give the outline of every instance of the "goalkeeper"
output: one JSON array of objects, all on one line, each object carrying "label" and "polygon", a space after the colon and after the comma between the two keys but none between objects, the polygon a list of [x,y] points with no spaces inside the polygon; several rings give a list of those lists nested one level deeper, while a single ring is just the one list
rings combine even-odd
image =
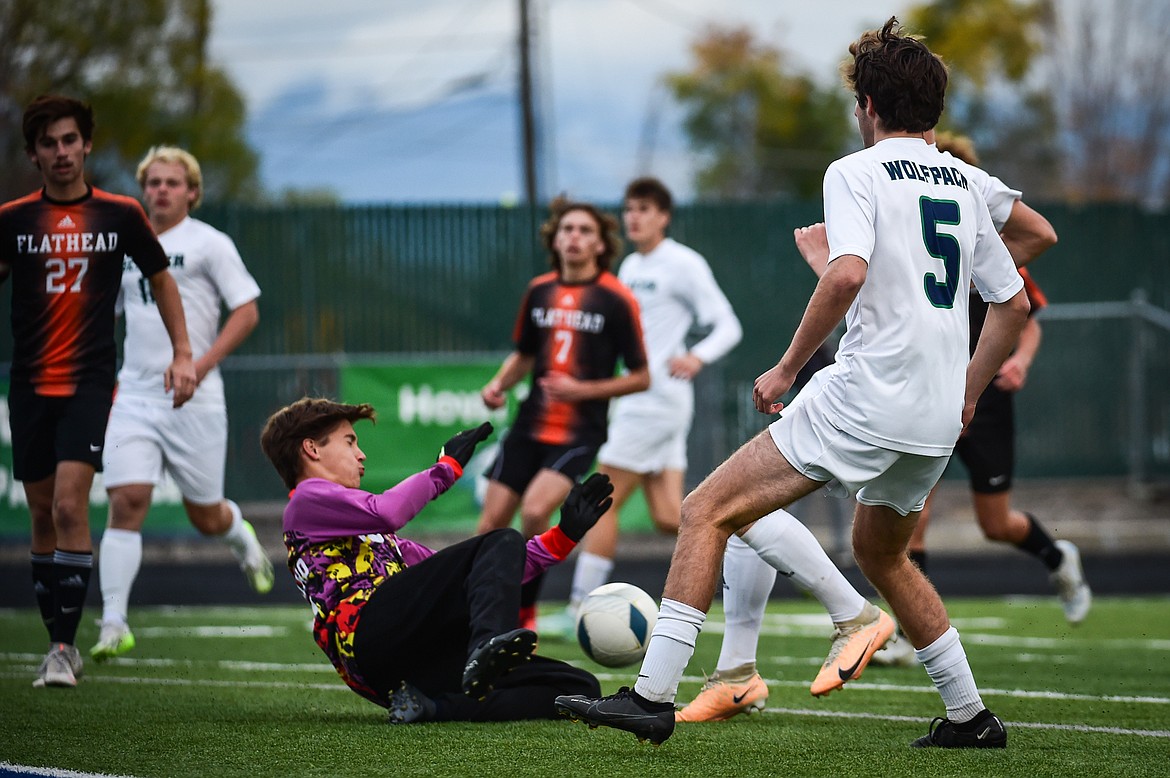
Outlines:
[{"label": "goalkeeper", "polygon": [[379,495],[359,490],[365,459],[352,423],[376,417],[372,405],[339,403],[322,398],[304,398],[272,414],[261,433],[261,446],[292,494],[282,520],[289,569],[314,612],[313,637],[346,683],[360,695],[388,709],[391,723],[426,721],[497,721],[555,717],[553,699],[564,694],[599,695],[599,683],[590,673],[546,657],[534,656],[536,633],[514,628],[521,584],[563,559],[610,505],[612,487],[605,476],[596,474],[574,487],[564,503],[559,525],[525,542],[517,531],[504,528],[460,542],[438,552],[395,534],[458,478],[477,445],[492,433],[491,423],[457,434],[445,444],[436,463]]}]

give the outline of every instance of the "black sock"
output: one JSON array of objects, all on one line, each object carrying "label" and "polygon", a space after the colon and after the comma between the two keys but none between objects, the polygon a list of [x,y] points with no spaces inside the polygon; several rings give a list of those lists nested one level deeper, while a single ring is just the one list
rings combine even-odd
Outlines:
[{"label": "black sock", "polygon": [[32,578],[36,602],[41,614],[42,621],[49,633],[51,640],[55,616],[56,586],[56,579],[53,562],[53,554],[38,554],[32,553],[31,558]]},{"label": "black sock", "polygon": [[1039,558],[1050,571],[1057,569],[1063,559],[1063,554],[1032,514],[1026,513],[1030,524],[1029,535],[1016,547]]},{"label": "black sock", "polygon": [[74,644],[88,590],[89,581],[93,562],[93,552],[71,552],[58,549],[54,555],[54,574],[56,578],[56,600],[55,617],[50,636],[51,642],[58,643]]}]

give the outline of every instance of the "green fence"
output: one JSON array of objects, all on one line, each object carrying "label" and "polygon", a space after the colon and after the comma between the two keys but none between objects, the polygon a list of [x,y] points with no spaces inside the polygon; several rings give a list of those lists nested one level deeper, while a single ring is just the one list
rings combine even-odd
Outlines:
[{"label": "green fence", "polygon": [[[544,211],[479,205],[260,208],[247,206],[208,206],[197,215],[231,234],[263,290],[260,327],[224,367],[232,429],[229,447],[228,491],[241,499],[280,499],[284,490],[261,456],[256,443],[262,421],[273,409],[306,393],[339,396],[342,368],[369,360],[498,359],[507,350],[517,304],[526,282],[548,266],[536,236]],[[1024,477],[1140,474],[1143,478],[1170,476],[1170,333],[1155,321],[1086,308],[1045,320],[1043,346],[1029,385],[1019,398],[1018,472]],[[820,203],[703,204],[679,208],[671,234],[704,253],[742,320],[746,336],[733,354],[700,376],[690,478],[693,483],[748,435],[760,428],[765,419],[745,410],[746,386],[778,357],[796,326],[815,282],[792,244],[792,229],[819,219]],[[1135,289],[1144,293],[1153,309],[1170,310],[1170,218],[1131,207],[1042,205],[1039,208],[1056,226],[1061,243],[1031,267],[1057,311],[1072,303],[1128,303]],[[10,337],[0,338],[0,363],[12,355]],[[10,300],[0,294],[0,316],[7,320]]]}]

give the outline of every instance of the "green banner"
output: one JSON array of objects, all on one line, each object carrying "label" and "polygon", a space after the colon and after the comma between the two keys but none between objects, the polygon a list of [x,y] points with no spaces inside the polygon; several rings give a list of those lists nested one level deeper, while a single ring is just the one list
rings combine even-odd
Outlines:
[{"label": "green banner", "polygon": [[341,370],[341,392],[344,403],[371,403],[378,412],[376,425],[358,424],[359,445],[367,456],[362,488],[377,494],[433,464],[440,448],[454,434],[490,419],[497,431],[480,447],[453,488],[427,506],[411,525],[413,531],[442,530],[474,531],[485,481],[479,476],[494,460],[497,443],[528,387],[523,383],[510,391],[506,408],[489,412],[480,398],[480,388],[490,380],[500,363],[496,361],[375,364],[348,366]]},{"label": "green banner", "polygon": [[[362,488],[373,493],[384,491],[407,477],[432,465],[441,446],[454,434],[490,419],[496,430],[480,447],[453,488],[426,507],[409,527],[414,531],[475,531],[486,482],[483,472],[493,463],[499,441],[529,388],[525,381],[509,391],[507,407],[491,412],[483,404],[479,392],[499,367],[499,360],[485,362],[370,364],[344,367],[341,374],[341,394],[345,403],[372,403],[378,412],[376,425],[358,424],[359,445],[367,456]],[[648,512],[640,491],[623,507],[621,528],[643,530],[650,527]]]}]

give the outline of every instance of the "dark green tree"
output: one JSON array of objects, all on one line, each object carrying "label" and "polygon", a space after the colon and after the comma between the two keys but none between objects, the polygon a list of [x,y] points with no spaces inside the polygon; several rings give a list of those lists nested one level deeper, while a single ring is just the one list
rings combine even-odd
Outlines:
[{"label": "dark green tree", "polygon": [[757,42],[749,29],[712,26],[692,45],[693,63],[691,70],[666,74],[666,84],[685,112],[684,128],[691,146],[704,161],[697,175],[696,190],[700,197],[742,199],[782,196],[818,198],[825,168],[853,142],[855,133],[850,118],[850,97],[835,80],[827,89],[819,86],[808,75],[791,71],[780,49]]},{"label": "dark green tree", "polygon": [[134,169],[148,147],[162,143],[180,145],[197,155],[203,167],[206,191],[212,200],[238,199],[257,195],[257,157],[244,138],[245,107],[243,99],[224,72],[206,63],[206,44],[211,22],[210,0],[3,0],[0,4],[0,161],[0,197],[7,199],[38,187],[39,177],[25,155],[19,122],[25,105],[40,93],[65,93],[92,102],[96,114],[95,151],[87,166],[92,182],[115,191],[135,192]]}]

